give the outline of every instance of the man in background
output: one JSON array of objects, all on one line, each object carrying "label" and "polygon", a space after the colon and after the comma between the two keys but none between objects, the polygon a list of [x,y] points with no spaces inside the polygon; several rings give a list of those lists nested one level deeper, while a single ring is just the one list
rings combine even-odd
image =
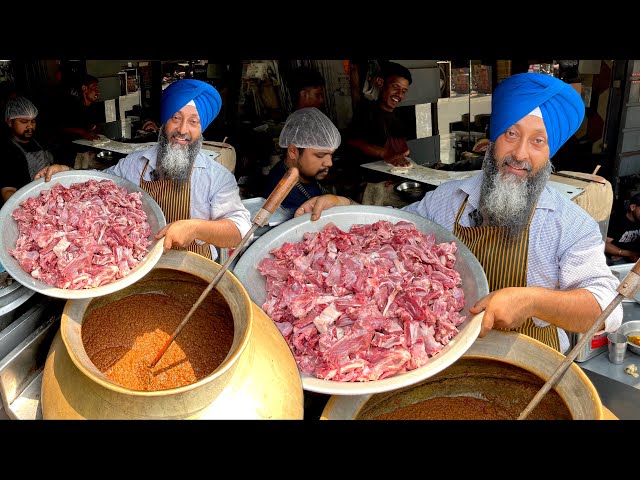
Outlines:
[{"label": "man in background", "polygon": [[407,158],[410,153],[406,140],[411,137],[404,124],[396,114],[396,109],[407,93],[412,82],[411,72],[405,67],[392,61],[382,64],[381,70],[374,82],[379,94],[375,100],[363,99],[355,109],[351,123],[345,135],[345,147],[340,156],[337,175],[341,180],[338,190],[345,195],[361,200],[367,182],[372,183],[383,182],[389,178],[385,175],[363,170],[360,165],[382,160],[391,167],[407,167],[413,165]]},{"label": "man in background", "polygon": [[289,86],[294,110],[313,107],[323,111],[325,103],[325,80],[317,70],[310,67],[302,66],[292,70],[289,82]]},{"label": "man in background", "polygon": [[613,210],[610,218],[605,245],[605,251],[609,265],[636,262],[640,256],[640,193],[634,195],[625,203],[626,207],[624,212]]},{"label": "man in background", "polygon": [[321,182],[326,178],[332,165],[332,156],[340,144],[341,138],[339,131],[327,116],[315,107],[310,107],[297,110],[288,117],[279,136],[279,146],[284,149],[285,157],[272,167],[266,179],[262,194],[267,199],[289,168],[296,167],[299,171],[299,180],[281,203],[281,207],[287,211],[291,217],[304,202],[313,197],[327,193]]},{"label": "man in background", "polygon": [[58,99],[56,109],[58,127],[56,132],[59,145],[56,155],[59,162],[67,165],[80,167],[76,162],[76,154],[93,151],[85,147],[73,143],[74,140],[82,139],[93,141],[100,139],[99,129],[97,125],[104,115],[97,111],[95,104],[98,100],[100,93],[98,78],[88,74],[83,76],[80,85],[63,94],[62,98]]},{"label": "man in background", "polygon": [[358,165],[379,160],[383,160],[393,166],[404,166],[410,163],[406,158],[410,153],[406,141],[409,136],[405,126],[395,113],[396,108],[406,95],[412,82],[411,72],[406,67],[394,62],[386,62],[382,67],[380,74],[375,80],[379,85],[380,92],[376,100],[363,100],[354,113],[351,124],[347,132],[346,143],[354,153],[354,162]]},{"label": "man in background", "polygon": [[[200,80],[184,79],[173,83],[163,91],[161,107],[161,128],[157,144],[147,149],[130,154],[103,171],[124,178],[136,184],[149,193],[160,206],[167,220],[167,225],[156,234],[157,239],[164,238],[164,252],[172,248],[189,250],[214,260],[219,256],[215,247],[234,248],[251,228],[250,214],[241,201],[237,184],[233,174],[202,151],[202,133],[218,114],[222,103],[220,95],[214,87]],[[55,169],[39,172],[36,177],[44,176],[47,182],[56,171],[65,171],[68,167],[57,165]]]},{"label": "man in background", "polygon": [[18,96],[8,99],[5,110],[5,120],[9,130],[9,136],[3,140],[0,146],[0,157],[3,166],[0,178],[0,192],[4,203],[19,189],[30,182],[40,170],[45,169],[55,162],[52,152],[35,139],[38,111],[35,105],[26,97]]}]

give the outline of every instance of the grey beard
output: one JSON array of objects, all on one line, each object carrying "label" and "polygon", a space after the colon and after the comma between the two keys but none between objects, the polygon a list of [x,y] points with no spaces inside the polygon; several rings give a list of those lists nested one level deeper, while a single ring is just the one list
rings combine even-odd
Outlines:
[{"label": "grey beard", "polygon": [[[529,173],[524,179],[514,174],[499,172],[497,162],[493,154],[493,144],[491,144],[485,154],[482,169],[484,173],[479,204],[479,210],[486,225],[506,228],[508,237],[514,238],[527,228],[529,219],[540,195],[546,184],[553,169],[552,163],[548,161],[544,168],[535,174]],[[518,162],[509,156],[502,159],[502,163],[507,162],[524,163],[530,171],[531,165],[527,162]]]},{"label": "grey beard", "polygon": [[166,179],[172,180],[182,184],[187,183],[196,158],[202,146],[203,138],[202,136],[187,145],[172,144],[163,129],[160,130],[158,141],[159,148],[157,159],[157,171],[159,180]]}]

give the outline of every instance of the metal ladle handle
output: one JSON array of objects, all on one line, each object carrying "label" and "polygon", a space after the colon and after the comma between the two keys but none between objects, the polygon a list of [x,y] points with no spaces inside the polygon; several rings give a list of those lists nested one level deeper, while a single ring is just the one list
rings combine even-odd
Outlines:
[{"label": "metal ladle handle", "polygon": [[544,396],[556,383],[564,374],[584,346],[600,328],[604,324],[606,319],[619,304],[623,298],[633,298],[637,292],[640,286],[640,260],[638,260],[634,266],[620,283],[617,289],[618,293],[607,307],[603,311],[598,318],[567,355],[565,359],[534,397],[517,419],[520,420],[526,419],[530,412],[537,406]]}]

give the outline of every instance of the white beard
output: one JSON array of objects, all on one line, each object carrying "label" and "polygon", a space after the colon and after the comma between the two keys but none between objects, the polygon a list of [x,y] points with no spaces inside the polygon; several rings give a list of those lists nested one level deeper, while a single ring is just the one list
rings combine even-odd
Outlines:
[{"label": "white beard", "polygon": [[[543,189],[546,185],[553,168],[551,162],[547,162],[546,166],[536,174],[531,174],[531,166],[528,162],[524,162],[524,166],[529,169],[529,174],[524,178],[512,173],[499,173],[497,161],[493,155],[493,143],[487,150],[483,163],[484,176],[481,191],[479,210],[484,220],[484,224],[507,228],[510,236],[516,235],[526,229],[531,214]],[[501,162],[512,162],[523,164],[508,157]]]},{"label": "white beard", "polygon": [[160,179],[168,179],[176,181],[180,183],[184,183],[188,180],[196,158],[201,148],[203,139],[201,135],[197,140],[186,145],[174,144],[170,142],[163,129],[159,135],[159,148],[157,160],[157,168]]}]

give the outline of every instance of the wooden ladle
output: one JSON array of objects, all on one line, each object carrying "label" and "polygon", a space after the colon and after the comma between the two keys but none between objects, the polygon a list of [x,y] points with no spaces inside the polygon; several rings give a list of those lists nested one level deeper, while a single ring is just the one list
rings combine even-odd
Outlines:
[{"label": "wooden ladle", "polygon": [[158,362],[193,314],[213,288],[215,287],[245,244],[251,237],[257,228],[264,226],[271,215],[279,206],[298,180],[299,172],[297,168],[294,167],[287,170],[287,171],[263,205],[261,209],[257,212],[252,221],[253,225],[248,232],[241,240],[238,245],[194,304],[149,366],[149,368],[153,368]]},{"label": "wooden ladle", "polygon": [[533,409],[537,406],[544,396],[557,382],[563,375],[580,352],[582,348],[604,324],[606,319],[625,297],[633,299],[637,292],[640,286],[640,260],[638,260],[634,266],[620,283],[617,289],[618,293],[606,308],[602,312],[588,331],[582,337],[567,355],[565,359],[542,387],[523,411],[518,418],[518,420],[526,419]]}]

